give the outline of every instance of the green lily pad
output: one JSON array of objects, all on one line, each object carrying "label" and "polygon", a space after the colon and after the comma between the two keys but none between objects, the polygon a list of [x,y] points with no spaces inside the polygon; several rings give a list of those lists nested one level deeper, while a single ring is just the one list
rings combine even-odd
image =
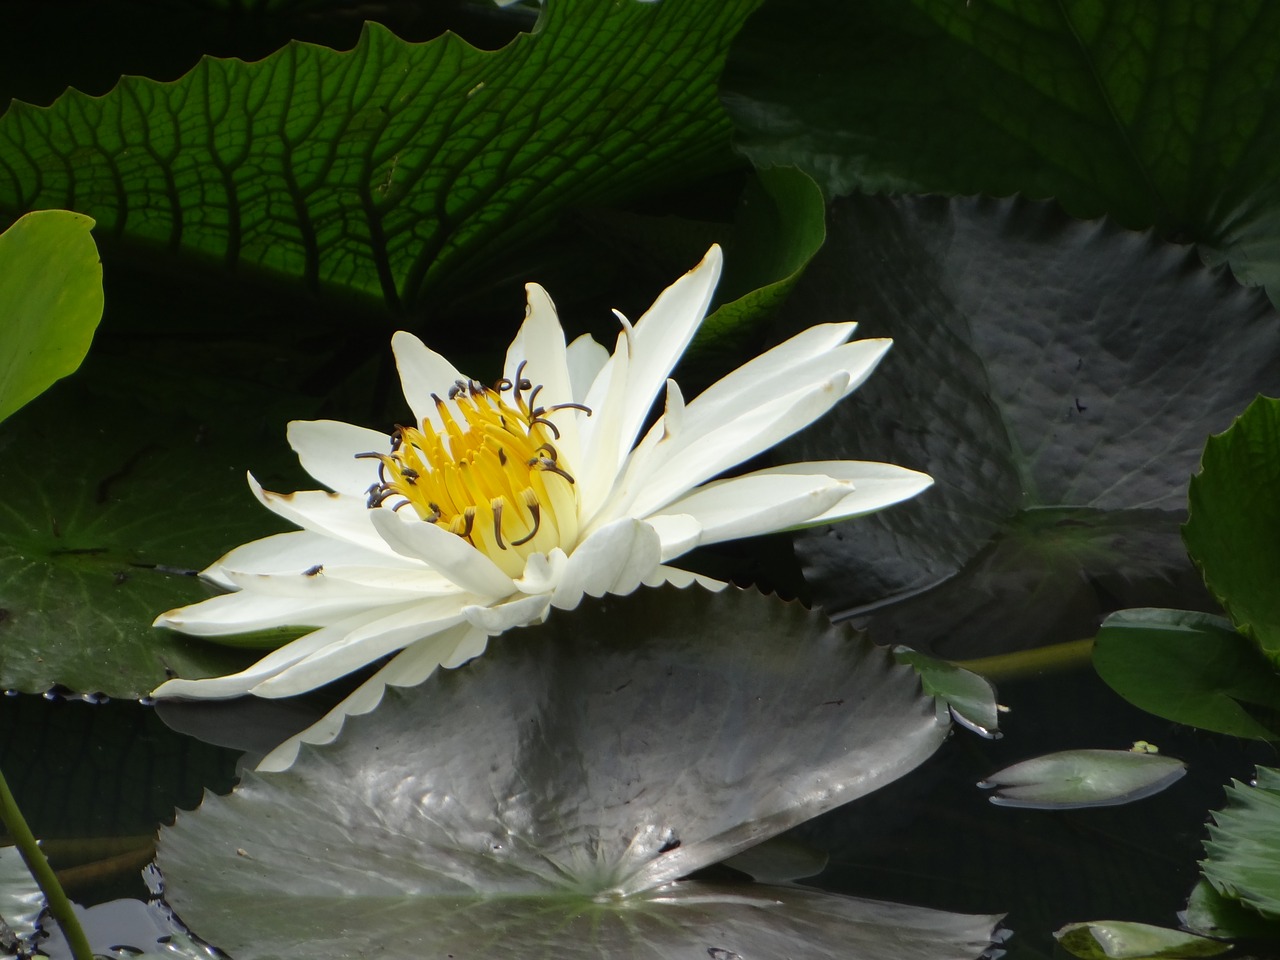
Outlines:
[{"label": "green lily pad", "polygon": [[999,737],[999,709],[994,686],[985,678],[964,668],[936,659],[904,647],[900,647],[894,650],[898,662],[910,665],[920,674],[924,691],[933,695],[946,707],[957,722],[985,737]]},{"label": "green lily pad", "polygon": [[1206,936],[1221,939],[1242,939],[1280,941],[1280,919],[1268,919],[1237,900],[1224,897],[1207,880],[1201,879],[1192,890],[1186,909],[1179,916],[1190,931]]},{"label": "green lily pad", "polygon": [[1135,609],[1116,612],[1105,620],[1097,636],[1093,656],[1094,667],[1105,682],[1127,700],[1149,713],[1191,726],[1235,736],[1272,740],[1280,738],[1280,679],[1258,651],[1223,618],[1195,612],[1157,609]]},{"label": "green lily pad", "polygon": [[801,607],[755,593],[662,589],[595,601],[494,641],[486,656],[408,689],[391,688],[374,713],[349,718],[337,742],[305,747],[293,766],[280,773],[250,773],[229,797],[208,796],[201,808],[161,831],[158,862],[167,879],[167,898],[194,931],[244,960],[269,957],[345,958],[360,950],[387,958],[453,954],[457,957],[768,956],[940,958],[972,957],[984,951],[995,917],[966,917],[855,900],[798,888],[726,887],[677,879],[893,780],[930,756],[947,732],[913,670],[894,664],[891,653]]},{"label": "green lily pad", "polygon": [[984,788],[996,788],[990,802],[999,806],[1052,810],[1119,805],[1143,799],[1163,790],[1186,774],[1186,764],[1178,759],[1157,754],[1120,750],[1080,749],[1047,754],[1014,764],[992,774],[978,785]]},{"label": "green lily pad", "polygon": [[1220,955],[1230,950],[1230,945],[1189,933],[1142,923],[1122,921],[1092,921],[1068,924],[1053,934],[1064,949],[1083,960],[1179,960]]},{"label": "green lily pad", "polygon": [[0,422],[40,394],[56,381],[74,372],[84,359],[103,311],[102,271],[95,244],[89,233],[95,222],[86,216],[60,210],[45,210],[25,215],[0,236]]},{"label": "green lily pad", "polygon": [[[284,529],[247,492],[244,472],[251,466],[262,477],[286,468],[292,458],[276,431],[257,430],[261,419],[239,405],[252,405],[246,384],[238,385],[239,399],[200,418],[152,402],[152,386],[118,383],[119,394],[107,396],[67,381],[0,426],[0,688],[40,693],[57,684],[78,692],[100,692],[119,699],[143,697],[174,672],[184,676],[221,675],[244,667],[245,654],[156,629],[150,623],[164,610],[213,595],[194,573],[237,544]],[[199,392],[198,377],[173,374],[177,388]]]},{"label": "green lily pad", "polygon": [[0,150],[6,160],[0,184],[0,209],[18,212],[52,202],[69,203],[97,218],[101,242],[116,241],[143,255],[182,254],[225,268],[302,282],[309,289],[377,297],[395,312],[420,312],[427,292],[485,282],[503,250],[547,231],[565,209],[628,197],[729,165],[729,126],[715,89],[729,39],[758,0],[708,4],[596,3],[591,0],[549,0],[537,27],[496,51],[480,51],[451,33],[418,45],[404,42],[372,22],[347,53],[296,41],[256,63],[205,58],[187,75],[169,84],[130,76],[100,99],[70,91],[46,109],[15,103],[0,120]]},{"label": "green lily pad", "polygon": [[1201,864],[1203,874],[1219,894],[1247,905],[1271,920],[1280,920],[1280,770],[1258,766],[1254,783],[1246,785],[1236,781],[1226,788],[1227,806],[1214,814],[1205,846],[1207,857]]},{"label": "green lily pad", "polygon": [[1207,584],[1241,632],[1253,639],[1272,662],[1280,667],[1280,400],[1258,397],[1225,433],[1210,438],[1205,447],[1201,473],[1191,479],[1189,517],[1183,531],[1188,550],[1204,575]]},{"label": "green lily pad", "polygon": [[1075,216],[1109,214],[1128,227],[1155,227],[1165,235],[1198,241],[1226,257],[1238,275],[1276,291],[1280,276],[1280,129],[1272,120],[1280,109],[1280,9],[1265,3],[1207,5],[1191,0],[1119,7],[1101,0],[1073,0],[1060,4],[1028,4],[1010,0],[959,4],[946,0],[843,2],[836,0],[775,0],[756,13],[735,41],[725,76],[725,101],[737,125],[737,143],[757,165],[791,164],[811,172],[830,195],[863,192],[1023,195],[1056,198]]},{"label": "green lily pad", "polygon": [[1211,604],[1178,538],[1187,482],[1208,432],[1222,429],[1255,392],[1280,377],[1280,324],[1265,297],[1205,268],[1194,252],[1107,223],[1073,221],[1052,205],[1018,200],[857,197],[833,205],[826,244],[784,306],[783,332],[811,323],[859,318],[859,336],[892,336],[896,346],[858,394],[785,447],[784,459],[865,458],[895,462],[931,473],[937,484],[922,496],[895,509],[800,536],[796,544],[816,599],[835,616],[864,615],[881,642],[901,643],[947,659],[965,659],[1092,635],[1102,613],[1121,606]]}]

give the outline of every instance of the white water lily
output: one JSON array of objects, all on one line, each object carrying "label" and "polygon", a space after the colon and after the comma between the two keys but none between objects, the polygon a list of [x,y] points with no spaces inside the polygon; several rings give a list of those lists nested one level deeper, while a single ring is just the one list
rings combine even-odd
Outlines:
[{"label": "white water lily", "polygon": [[[305,470],[330,490],[275,494],[248,480],[262,504],[302,529],[242,545],[212,565],[203,576],[233,592],[161,614],[155,624],[198,636],[232,635],[288,625],[313,628],[236,675],[196,680],[172,679],[155,690],[156,697],[288,696],[310,690],[394,653],[383,667],[304,739],[320,743],[335,736],[343,715],[373,709],[387,684],[418,684],[438,666],[454,667],[483,652],[488,637],[545,619],[552,608],[573,610],[585,595],[627,594],[644,584],[724,586],[668,564],[695,546],[857,516],[911,497],[932,483],[925,474],[886,464],[850,461],[796,463],[713,480],[819,418],[869,376],[891,343],[887,340],[849,341],[854,323],[816,325],[738,368],[687,404],[670,374],[704,318],[721,270],[721,252],[714,246],[696,268],[667,289],[634,326],[624,318],[613,354],[586,335],[567,345],[551,299],[539,285],[529,284],[526,319],[507,353],[503,379],[492,389],[468,379],[414,336],[398,332],[391,341],[414,424],[391,435],[335,421],[292,422],[287,435]],[[665,409],[642,436],[650,410],[665,388]],[[274,762],[286,766],[297,747]]]}]

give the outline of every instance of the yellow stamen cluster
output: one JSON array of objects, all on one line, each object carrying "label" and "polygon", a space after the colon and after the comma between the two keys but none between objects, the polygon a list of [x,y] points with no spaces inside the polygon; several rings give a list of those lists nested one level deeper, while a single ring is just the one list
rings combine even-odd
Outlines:
[{"label": "yellow stamen cluster", "polygon": [[[545,415],[562,407],[586,408],[570,403],[548,408],[535,406],[539,389],[522,377],[523,363],[514,381],[502,380],[494,390],[474,381],[457,383],[448,393],[457,417],[446,401],[433,394],[442,427],[424,419],[418,427],[398,427],[393,434],[391,454],[371,453],[359,455],[380,460],[379,481],[369,489],[368,507],[413,508],[420,519],[438,525],[468,540],[514,578],[521,575],[526,557],[535,552],[546,553],[554,547],[572,549],[578,534],[574,479],[561,461],[554,443],[560,432]],[[510,390],[514,406],[500,395]]]}]

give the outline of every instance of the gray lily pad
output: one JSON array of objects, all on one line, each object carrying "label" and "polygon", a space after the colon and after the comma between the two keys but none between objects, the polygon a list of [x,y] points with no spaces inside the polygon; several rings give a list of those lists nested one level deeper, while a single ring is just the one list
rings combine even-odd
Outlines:
[{"label": "gray lily pad", "polygon": [[410,689],[390,688],[376,712],[351,719],[333,745],[305,748],[293,766],[282,773],[251,773],[229,797],[208,796],[201,808],[161,831],[158,862],[167,877],[169,901],[196,932],[243,960],[271,957],[339,958],[360,950],[391,958],[451,953],[457,957],[735,956],[739,955],[953,957],[980,954],[995,919],[948,916],[912,908],[874,907],[889,922],[869,921],[867,907],[844,898],[791,888],[721,887],[677,879],[893,780],[931,755],[947,731],[912,670],[894,664],[891,654],[797,605],[734,589],[717,595],[696,589],[642,590],[628,598],[605,598],[494,641],[486,656]]},{"label": "gray lily pad", "polygon": [[1000,806],[1052,810],[1119,805],[1136,801],[1159,793],[1186,774],[1186,763],[1175,758],[1151,753],[1118,750],[1082,749],[1045,754],[1001,769],[978,784],[984,788],[996,788],[990,802]]},{"label": "gray lily pad", "polygon": [[1101,222],[1072,221],[1051,204],[970,199],[854,197],[834,205],[827,242],[784,307],[791,325],[858,318],[861,336],[893,336],[895,349],[857,396],[791,443],[785,459],[865,458],[890,460],[931,473],[937,486],[898,509],[803,535],[797,545],[817,600],[835,615],[866,614],[881,642],[899,642],[952,660],[1091,635],[1102,613],[1114,607],[1211,603],[1186,559],[1177,531],[1185,509],[1185,489],[1207,434],[1225,427],[1256,391],[1280,380],[1280,325],[1265,297],[1205,268],[1193,252]]}]

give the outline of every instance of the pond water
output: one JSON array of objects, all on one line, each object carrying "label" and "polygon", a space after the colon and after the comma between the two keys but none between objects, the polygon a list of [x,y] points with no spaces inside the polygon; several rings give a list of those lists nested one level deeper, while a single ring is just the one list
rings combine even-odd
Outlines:
[{"label": "pond water", "polygon": [[[1055,956],[1051,932],[1068,922],[1089,919],[1126,919],[1171,926],[1195,883],[1207,812],[1222,805],[1224,782],[1251,777],[1254,764],[1276,762],[1273,747],[1194,731],[1138,711],[1110,692],[1087,665],[1001,683],[1000,700],[1009,707],[1002,739],[986,740],[959,728],[932,760],[891,786],[804,824],[788,836],[830,856],[825,871],[805,882],[833,892],[973,913],[1007,913],[1007,957],[1026,959]],[[76,901],[89,904],[121,897],[147,897],[141,873],[156,825],[198,804],[205,788],[224,793],[235,783],[239,751],[211,745],[168,729],[152,707],[121,701],[98,704],[23,696],[0,698],[0,765]],[[1081,747],[1125,748],[1140,738],[1189,763],[1188,776],[1157,796],[1119,807],[1065,811],[1020,810],[994,806],[975,784],[1001,766],[1044,752]]]}]

